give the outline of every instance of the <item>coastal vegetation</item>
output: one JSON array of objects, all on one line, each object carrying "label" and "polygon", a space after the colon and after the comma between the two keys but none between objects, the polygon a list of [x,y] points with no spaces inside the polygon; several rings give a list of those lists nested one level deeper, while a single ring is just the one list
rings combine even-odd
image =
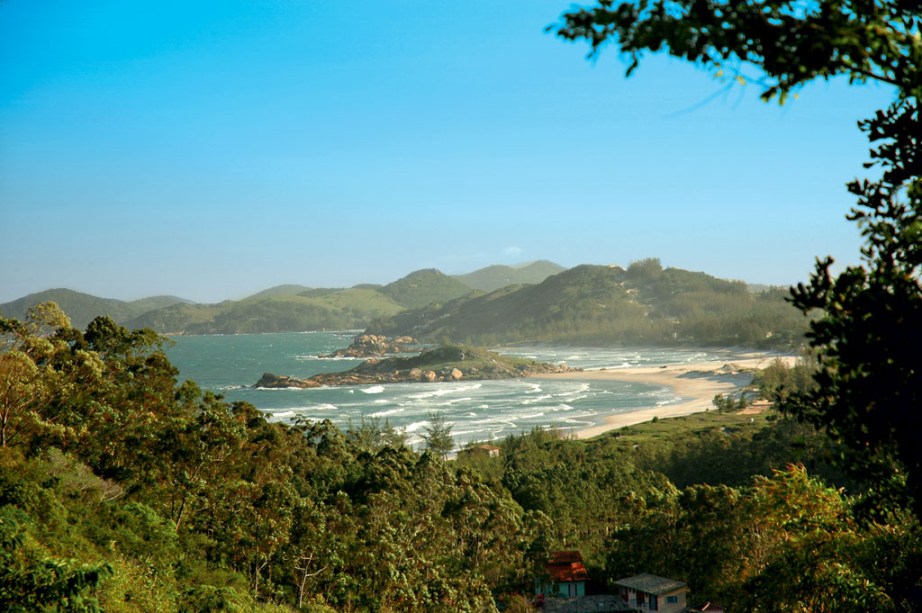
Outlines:
[{"label": "coastal vegetation", "polygon": [[[876,145],[871,156],[880,176],[851,184],[866,242],[863,263],[833,275],[830,260],[821,260],[812,279],[793,292],[812,350],[793,370],[778,362],[756,380],[781,410],[722,412],[645,424],[588,440],[570,440],[557,432],[538,430],[496,442],[497,455],[470,452],[446,463],[432,423],[432,449],[418,452],[376,424],[360,424],[342,432],[327,422],[272,424],[250,404],[228,402],[188,381],[180,384],[156,331],[127,329],[106,316],[75,328],[53,303],[32,307],[22,319],[0,318],[0,606],[3,610],[118,611],[493,611],[528,590],[551,550],[580,549],[592,577],[602,585],[637,572],[654,572],[687,582],[691,598],[745,611],[917,611],[922,563],[922,458],[917,439],[921,380],[917,354],[922,310],[919,151],[920,40],[917,5],[897,2],[692,2],[619,3],[601,0],[596,7],[567,12],[557,32],[568,38],[586,38],[596,51],[613,37],[636,66],[645,52],[663,50],[717,71],[752,62],[766,74],[766,97],[783,97],[807,81],[843,74],[857,83],[872,79],[896,87],[896,101],[862,125]],[[760,327],[759,318],[734,317],[752,307],[741,288],[644,261],[626,269],[579,266],[533,286],[505,288],[478,298],[459,297],[393,321],[445,336],[466,333],[443,322],[522,309],[522,328],[558,338],[615,329],[614,336],[704,342],[709,313],[694,310],[702,301],[728,321],[716,333],[735,339],[775,338],[781,329]],[[545,283],[568,300],[533,293]],[[503,334],[484,323],[479,335]]]},{"label": "coastal vegetation", "polygon": [[[491,267],[453,278],[433,269],[417,271],[385,286],[363,285],[345,289],[312,289],[294,285],[274,287],[239,301],[205,305],[176,300],[138,314],[143,305],[158,305],[158,301],[142,301],[130,311],[121,301],[104,300],[73,292],[51,292],[63,299],[61,306],[69,316],[73,308],[79,315],[78,328],[102,314],[131,329],[149,328],[163,334],[215,334],[366,329],[368,333],[392,336],[410,335],[430,344],[446,342],[488,346],[506,343],[545,342],[590,345],[614,344],[653,345],[739,346],[792,349],[801,344],[808,321],[787,302],[789,291],[776,287],[752,293],[744,282],[722,280],[703,273],[662,266],[657,258],[646,258],[626,267],[585,265],[566,270],[547,261],[524,267]],[[39,295],[0,306],[0,313],[21,318]]]},{"label": "coastal vegetation", "polygon": [[22,320],[26,317],[29,309],[44,302],[55,302],[66,312],[74,327],[85,328],[94,318],[105,315],[120,323],[124,323],[143,314],[179,305],[192,304],[191,301],[172,296],[154,297],[133,301],[125,301],[98,297],[68,289],[50,289],[0,305],[0,315]]},{"label": "coastal vegetation", "polygon": [[739,609],[784,609],[804,601],[822,610],[844,603],[857,611],[874,597],[874,611],[907,609],[922,554],[919,526],[913,514],[891,505],[886,517],[860,519],[857,513],[871,488],[840,473],[831,463],[839,448],[827,436],[769,410],[761,413],[713,413],[643,424],[590,440],[572,440],[554,431],[538,430],[496,442],[498,456],[462,452],[455,461],[443,461],[445,424],[431,423],[425,450],[413,451],[385,424],[361,423],[342,431],[327,422],[273,424],[247,403],[229,403],[189,382],[180,383],[154,332],[129,330],[101,317],[80,332],[52,305],[42,305],[24,321],[1,319],[4,351],[0,356],[2,439],[0,446],[0,606],[6,610],[139,611],[359,611],[492,610],[528,591],[549,551],[580,548],[599,586],[633,572],[657,572],[687,581],[695,600],[716,600]]},{"label": "coastal vegetation", "polygon": [[[808,530],[787,535],[798,547],[809,542],[813,555],[793,550],[783,563],[769,564],[775,575],[761,579],[766,585],[775,582],[780,601],[743,601],[741,608],[775,610],[917,610],[918,603],[901,602],[872,578],[862,587],[848,581],[857,576],[852,561],[865,556],[877,560],[881,571],[920,575],[919,552],[891,557],[886,552],[889,539],[918,543],[918,520],[922,513],[922,450],[917,442],[918,407],[922,399],[922,374],[916,349],[922,336],[922,165],[920,161],[922,125],[918,102],[922,96],[922,39],[918,2],[883,1],[871,4],[849,0],[830,0],[809,4],[786,1],[702,2],[692,0],[633,2],[598,1],[589,6],[572,8],[551,29],[566,40],[586,40],[594,56],[612,42],[629,61],[628,74],[638,68],[646,53],[665,53],[712,72],[718,78],[747,83],[746,72],[756,70],[763,100],[782,103],[809,82],[839,78],[854,84],[874,83],[892,92],[891,102],[857,124],[871,143],[866,169],[874,168],[870,177],[851,180],[846,186],[857,202],[847,217],[858,224],[864,239],[860,262],[835,272],[832,257],[818,259],[812,278],[792,289],[793,304],[805,314],[815,315],[806,334],[817,361],[811,383],[778,399],[783,412],[821,430],[830,440],[838,467],[870,486],[851,504],[834,490],[821,490],[804,477],[791,472],[789,482],[799,481],[800,496],[787,496],[770,486],[760,498],[774,501],[784,518],[781,526],[765,516],[761,529],[770,534],[785,526],[807,526]],[[803,504],[810,492],[826,501],[819,508]],[[893,528],[901,521],[912,527],[908,534]],[[737,502],[726,496],[723,506],[733,508]]]},{"label": "coastal vegetation", "polygon": [[494,265],[469,273],[453,277],[471,288],[485,292],[491,292],[512,285],[537,284],[549,277],[564,271],[564,267],[549,261],[542,260],[524,265],[514,266]]},{"label": "coastal vegetation", "polygon": [[751,293],[743,282],[721,280],[706,274],[663,267],[656,258],[633,262],[626,270],[616,266],[579,266],[555,275],[536,285],[507,287],[485,295],[471,296],[406,312],[372,322],[367,329],[371,334],[408,335],[432,342],[447,339],[468,344],[491,345],[521,342],[538,342],[601,345],[605,344],[728,346],[791,348],[800,346],[808,321],[786,301],[787,292],[780,289]]}]

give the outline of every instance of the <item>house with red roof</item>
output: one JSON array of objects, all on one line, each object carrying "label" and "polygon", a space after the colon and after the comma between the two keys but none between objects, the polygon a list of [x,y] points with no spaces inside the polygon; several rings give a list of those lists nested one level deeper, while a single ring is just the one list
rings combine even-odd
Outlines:
[{"label": "house with red roof", "polygon": [[560,551],[551,553],[551,559],[545,564],[545,576],[536,581],[536,595],[547,597],[558,597],[569,598],[582,597],[586,595],[586,584],[589,580],[589,575],[579,551]]}]

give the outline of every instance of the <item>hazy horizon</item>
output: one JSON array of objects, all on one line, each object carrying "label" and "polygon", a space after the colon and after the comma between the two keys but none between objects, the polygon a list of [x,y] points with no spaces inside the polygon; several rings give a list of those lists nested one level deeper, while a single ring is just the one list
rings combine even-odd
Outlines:
[{"label": "hazy horizon", "polygon": [[756,284],[787,285],[806,280],[817,256],[833,255],[841,263],[857,262],[861,238],[845,215],[854,203],[844,183],[863,174],[869,144],[855,125],[893,97],[888,88],[835,81],[810,85],[783,107],[758,101],[759,85],[728,85],[682,62],[649,56],[631,79],[624,79],[625,64],[611,48],[596,61],[585,60],[586,46],[568,44],[544,32],[571,3],[552,1],[444,5],[413,0],[379,2],[359,8],[347,3],[147,2],[32,3],[12,0],[0,6],[0,303],[59,286],[122,301],[167,294],[205,303],[240,298],[283,283],[329,288],[394,281],[417,269],[434,268],[455,276],[489,266],[547,259],[568,268],[581,264],[619,264],[654,256],[671,266]]}]

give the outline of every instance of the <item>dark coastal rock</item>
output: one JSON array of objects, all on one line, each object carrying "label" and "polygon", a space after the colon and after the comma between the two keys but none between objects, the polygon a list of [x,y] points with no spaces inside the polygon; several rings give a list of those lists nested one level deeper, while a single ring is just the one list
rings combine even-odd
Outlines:
[{"label": "dark coastal rock", "polygon": [[407,357],[371,358],[346,372],[318,374],[306,379],[265,374],[255,387],[309,387],[355,385],[371,385],[395,383],[438,382],[454,382],[462,380],[489,380],[519,378],[538,374],[571,372],[575,370],[563,365],[556,365],[518,359],[505,356],[480,348],[445,346],[427,350],[416,356]]},{"label": "dark coastal rock", "polygon": [[264,373],[258,382],[253,386],[257,388],[302,388],[304,389],[318,387],[322,385],[310,379],[301,379],[288,376],[279,375],[275,375],[271,373]]}]

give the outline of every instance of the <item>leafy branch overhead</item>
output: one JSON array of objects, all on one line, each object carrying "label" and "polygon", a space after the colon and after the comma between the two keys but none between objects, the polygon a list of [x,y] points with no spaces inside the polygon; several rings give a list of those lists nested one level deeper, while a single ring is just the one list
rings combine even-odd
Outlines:
[{"label": "leafy branch overhead", "polygon": [[918,97],[922,40],[919,36],[919,2],[915,0],[880,2],[845,0],[819,2],[730,0],[725,2],[709,0],[663,0],[614,3],[610,0],[600,0],[596,5],[564,13],[561,24],[548,28],[567,40],[585,39],[591,44],[591,55],[597,54],[606,43],[614,41],[630,61],[628,74],[637,68],[645,53],[662,51],[717,71],[727,67],[737,70],[742,63],[759,67],[765,77],[763,98],[767,100],[777,95],[782,103],[788,93],[815,79],[845,75],[853,82],[878,81],[898,87],[902,95]]},{"label": "leafy branch overhead", "polygon": [[820,259],[809,282],[792,289],[792,301],[803,313],[822,312],[822,316],[811,322],[808,338],[820,359],[815,388],[789,397],[783,405],[788,412],[825,429],[851,451],[845,464],[862,477],[879,484],[880,494],[894,495],[906,483],[917,513],[922,512],[922,449],[914,439],[920,423],[916,411],[922,401],[922,371],[918,351],[922,338],[922,165],[919,99],[922,92],[922,42],[919,0],[826,0],[818,2],[667,0],[615,3],[609,0],[599,0],[594,6],[566,12],[554,30],[567,40],[586,39],[594,56],[607,42],[614,42],[630,59],[628,74],[635,69],[646,52],[664,51],[721,74],[726,67],[738,73],[746,65],[762,72],[763,99],[784,102],[786,95],[813,80],[844,76],[853,84],[874,81],[894,87],[894,102],[858,125],[872,144],[866,168],[878,167],[878,177],[851,181],[847,188],[858,200],[848,217],[859,224],[865,240],[861,265],[847,267],[836,276],[831,272],[832,258]]}]

